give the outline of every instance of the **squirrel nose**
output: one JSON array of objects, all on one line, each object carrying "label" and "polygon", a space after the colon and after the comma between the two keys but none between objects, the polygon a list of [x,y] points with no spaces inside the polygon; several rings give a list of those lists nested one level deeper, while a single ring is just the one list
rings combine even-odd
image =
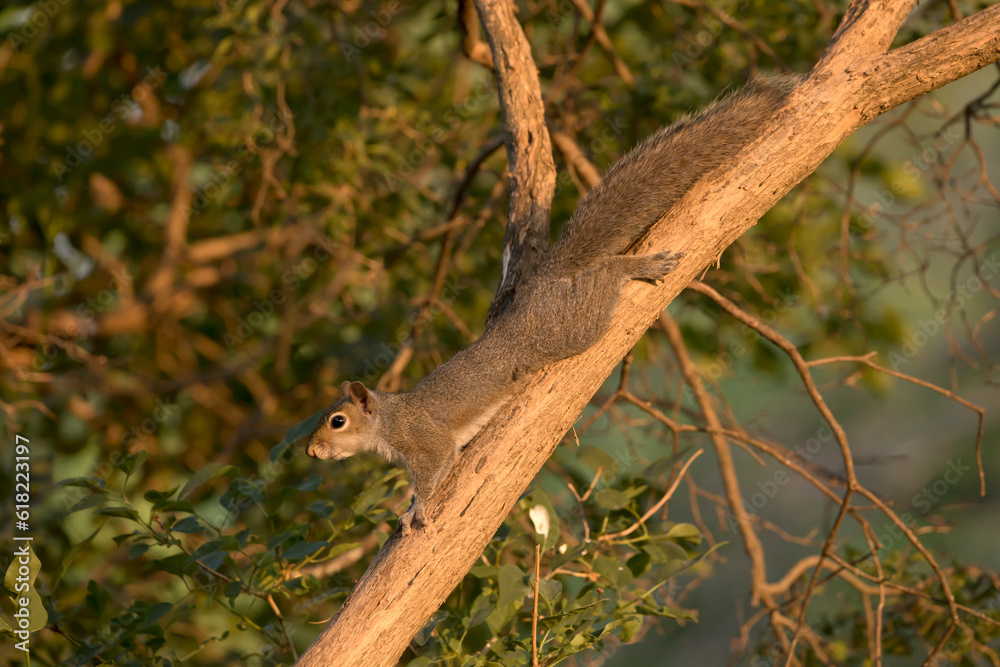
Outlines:
[{"label": "squirrel nose", "polygon": [[309,442],[306,448],[306,452],[308,456],[314,457],[316,456],[314,444],[315,443]]}]

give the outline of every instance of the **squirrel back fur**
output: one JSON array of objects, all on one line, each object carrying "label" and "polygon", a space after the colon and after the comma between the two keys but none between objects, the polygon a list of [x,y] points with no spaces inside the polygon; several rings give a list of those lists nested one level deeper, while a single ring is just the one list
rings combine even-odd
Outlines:
[{"label": "squirrel back fur", "polygon": [[701,176],[735,158],[737,153],[757,137],[761,126],[778,110],[799,78],[787,76],[754,80],[743,89],[717,100],[695,115],[685,117],[649,137],[608,169],[600,183],[584,196],[538,271],[516,290],[508,307],[488,326],[482,337],[431,372],[408,393],[391,394],[370,390],[359,382],[343,384],[344,397],[331,407],[310,437],[306,452],[318,458],[342,459],[366,450],[406,465],[415,488],[414,505],[400,522],[404,534],[426,521],[424,506],[453,465],[465,444],[544,366],[586,351],[607,333],[625,285],[634,279],[656,283],[676,267],[680,255],[668,252],[645,255],[624,254]]}]

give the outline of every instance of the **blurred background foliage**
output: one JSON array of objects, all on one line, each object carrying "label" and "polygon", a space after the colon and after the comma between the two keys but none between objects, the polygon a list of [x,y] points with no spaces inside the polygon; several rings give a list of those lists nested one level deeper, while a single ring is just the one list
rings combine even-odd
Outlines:
[{"label": "blurred background foliage", "polygon": [[[30,439],[37,629],[31,640],[33,664],[289,664],[333,615],[405,506],[406,475],[368,457],[339,464],[311,461],[296,447],[275,447],[293,427],[334,400],[344,378],[404,390],[478,335],[498,279],[508,183],[494,83],[487,69],[463,56],[456,2],[273,0],[45,0],[0,9],[0,407],[5,426],[0,492],[12,497],[14,435]],[[880,352],[882,363],[940,384],[987,408],[996,406],[997,279],[976,281],[997,258],[997,68],[991,68],[881,119],[852,138],[708,270],[705,280],[788,336],[808,358]],[[541,544],[541,656],[552,663],[576,653],[575,664],[721,664],[732,652],[744,664],[776,664],[773,635],[762,625],[739,635],[749,610],[743,550],[711,499],[721,488],[705,457],[691,471],[699,483],[629,539],[598,540],[628,526],[662,495],[686,450],[708,442],[698,433],[679,442],[636,407],[616,404],[590,420],[618,385],[614,377],[583,418],[589,429],[568,437],[472,571],[402,658],[411,665],[529,664],[533,550]],[[581,17],[585,3],[519,2],[519,13],[540,70],[550,126],[566,135],[600,169],[639,139],[757,72],[805,71],[816,61],[844,10],[841,1],[598,2],[599,32]],[[936,491],[951,460],[973,461],[975,415],[935,394],[848,364],[818,372],[854,439],[864,480],[920,517],[963,602],[998,618],[996,535],[997,419],[986,412],[987,497],[972,473]],[[815,435],[821,423],[805,402],[790,365],[773,347],[694,293],[671,306],[692,354],[732,421],[793,447]],[[679,390],[677,364],[658,329],[636,347],[629,387],[684,423],[700,421],[694,400]],[[822,543],[832,507],[794,481],[769,498],[762,515],[807,538],[797,546],[765,539],[781,570]],[[832,583],[809,613],[835,664],[865,664],[869,651],[861,602]],[[940,606],[892,598],[885,652],[917,665],[948,625]],[[923,3],[898,37],[902,44],[988,2]],[[586,179],[561,148],[553,231],[569,217]],[[926,568],[902,542],[884,556],[904,583],[928,587]],[[947,653],[954,660],[986,654],[997,628],[986,624]],[[774,475],[743,456],[747,497]],[[829,446],[816,461],[836,473],[843,465]],[[865,555],[864,541],[855,533],[843,552]],[[0,653],[13,664],[23,657],[7,642]],[[4,510],[0,526],[13,532],[13,516]]]}]

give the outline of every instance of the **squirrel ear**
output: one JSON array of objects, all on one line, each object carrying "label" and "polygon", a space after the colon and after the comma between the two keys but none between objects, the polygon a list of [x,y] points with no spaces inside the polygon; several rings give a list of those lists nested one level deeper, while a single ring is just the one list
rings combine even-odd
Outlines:
[{"label": "squirrel ear", "polygon": [[352,382],[345,380],[341,385],[341,390],[344,396],[345,397],[349,398],[350,396],[349,388]]},{"label": "squirrel ear", "polygon": [[374,410],[374,398],[367,389],[360,381],[350,382],[347,388],[347,392],[352,400],[367,414],[373,414]]}]

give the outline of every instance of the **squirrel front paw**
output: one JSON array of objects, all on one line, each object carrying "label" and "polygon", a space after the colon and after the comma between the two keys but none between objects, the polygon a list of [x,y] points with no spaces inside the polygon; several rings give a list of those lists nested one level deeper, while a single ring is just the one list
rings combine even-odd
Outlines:
[{"label": "squirrel front paw", "polygon": [[666,275],[670,273],[676,269],[680,260],[684,257],[684,253],[667,251],[654,254],[648,257],[649,261],[648,267],[649,271],[648,279],[654,282],[662,281]]},{"label": "squirrel front paw", "polygon": [[410,535],[414,529],[419,529],[425,527],[427,523],[425,515],[423,511],[423,504],[414,499],[409,510],[399,517],[399,525],[401,529],[401,533],[403,537]]},{"label": "squirrel front paw", "polygon": [[612,260],[619,273],[632,280],[640,280],[655,284],[663,281],[666,275],[675,270],[684,253],[667,251],[648,255],[626,256],[614,256]]}]

